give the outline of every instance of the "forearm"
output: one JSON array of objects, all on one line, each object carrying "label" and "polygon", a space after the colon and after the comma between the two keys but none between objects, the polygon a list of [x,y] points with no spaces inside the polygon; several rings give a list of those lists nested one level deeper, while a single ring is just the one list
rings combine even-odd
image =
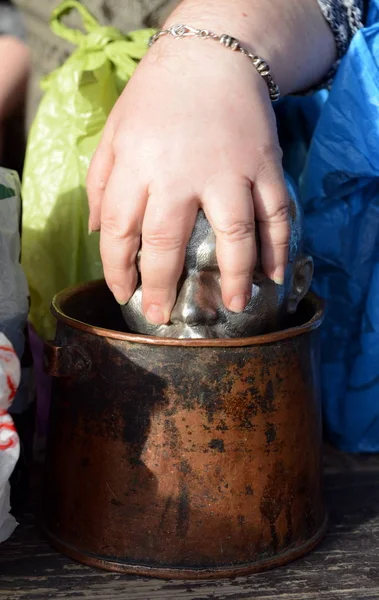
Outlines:
[{"label": "forearm", "polygon": [[[219,33],[227,33],[237,38],[252,52],[261,56],[269,63],[274,77],[280,88],[282,95],[306,89],[318,83],[328,71],[336,58],[336,49],[333,35],[320,10],[316,0],[183,0],[166,21],[165,27],[176,23],[188,24],[199,28],[203,27]],[[201,39],[195,43],[204,43]]]}]

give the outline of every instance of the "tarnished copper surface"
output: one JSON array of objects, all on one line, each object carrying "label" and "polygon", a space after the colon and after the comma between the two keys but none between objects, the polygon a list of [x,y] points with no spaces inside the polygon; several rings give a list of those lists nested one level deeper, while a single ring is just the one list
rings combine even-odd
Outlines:
[{"label": "tarnished copper surface", "polygon": [[321,480],[321,426],[318,369],[318,328],[323,317],[320,301],[311,294],[301,303],[302,322],[282,332],[244,339],[181,340],[154,338],[120,332],[123,325],[121,313],[102,281],[60,293],[54,302],[53,311],[58,321],[56,339],[47,349],[47,368],[55,375],[42,522],[53,545],[81,562],[113,570],[163,577],[223,577],[244,574],[279,565],[307,552],[321,538],[325,525]]}]

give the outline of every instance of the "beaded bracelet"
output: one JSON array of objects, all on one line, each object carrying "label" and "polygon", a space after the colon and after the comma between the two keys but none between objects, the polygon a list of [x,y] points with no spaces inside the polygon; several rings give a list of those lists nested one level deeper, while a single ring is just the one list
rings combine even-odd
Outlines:
[{"label": "beaded bracelet", "polygon": [[249,58],[253,65],[261,76],[266,82],[269,92],[271,100],[276,102],[280,97],[280,91],[272,76],[270,68],[266,61],[260,57],[251,53],[245,48],[240,43],[236,38],[226,34],[218,35],[206,29],[197,29],[188,25],[178,24],[159,31],[152,36],[149,41],[149,48],[161,37],[169,34],[175,38],[190,37],[198,37],[202,39],[212,39],[217,41],[225,47],[241,53]]}]

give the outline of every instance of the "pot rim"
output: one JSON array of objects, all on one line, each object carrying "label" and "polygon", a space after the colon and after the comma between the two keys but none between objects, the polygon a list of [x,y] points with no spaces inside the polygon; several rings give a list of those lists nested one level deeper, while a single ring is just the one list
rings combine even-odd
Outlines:
[{"label": "pot rim", "polygon": [[75,294],[106,285],[104,280],[98,280],[66,288],[56,294],[52,300],[51,311],[55,318],[74,329],[98,336],[120,341],[152,345],[198,347],[239,347],[265,345],[306,334],[319,328],[324,318],[324,301],[312,292],[308,292],[305,298],[311,301],[315,309],[315,313],[311,319],[302,325],[292,327],[275,332],[255,336],[240,338],[210,338],[192,339],[166,338],[118,331],[104,328],[89,324],[69,316],[64,311],[62,305]]}]

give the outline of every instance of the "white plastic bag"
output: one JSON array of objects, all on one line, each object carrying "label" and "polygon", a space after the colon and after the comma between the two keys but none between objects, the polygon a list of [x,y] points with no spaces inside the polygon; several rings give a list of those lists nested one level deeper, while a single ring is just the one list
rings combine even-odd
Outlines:
[{"label": "white plastic bag", "polygon": [[24,349],[24,334],[28,310],[28,291],[26,279],[20,264],[20,236],[19,232],[21,208],[20,185],[17,173],[0,167],[0,543],[9,537],[17,525],[14,517],[10,515],[10,489],[9,478],[17,462],[20,451],[20,443],[11,417],[8,411],[12,407],[13,412],[21,412],[27,407],[29,400],[28,387],[24,372],[23,383],[19,390],[21,373],[20,362]]},{"label": "white plastic bag", "polygon": [[[17,173],[11,170],[0,167],[0,331],[10,340],[20,361],[24,351],[24,336],[29,306],[28,295],[28,288],[25,275],[20,264],[20,226],[21,204],[20,182]],[[12,407],[12,413],[19,413],[26,409],[30,400],[29,387],[30,371],[24,370],[21,385]]]},{"label": "white plastic bag", "polygon": [[0,333],[0,543],[6,540],[12,533],[17,525],[16,521],[10,513],[10,488],[9,479],[16,464],[19,457],[20,447],[19,439],[14,425],[8,411],[15,397],[20,381],[21,372],[19,360],[12,345],[4,334]]}]

